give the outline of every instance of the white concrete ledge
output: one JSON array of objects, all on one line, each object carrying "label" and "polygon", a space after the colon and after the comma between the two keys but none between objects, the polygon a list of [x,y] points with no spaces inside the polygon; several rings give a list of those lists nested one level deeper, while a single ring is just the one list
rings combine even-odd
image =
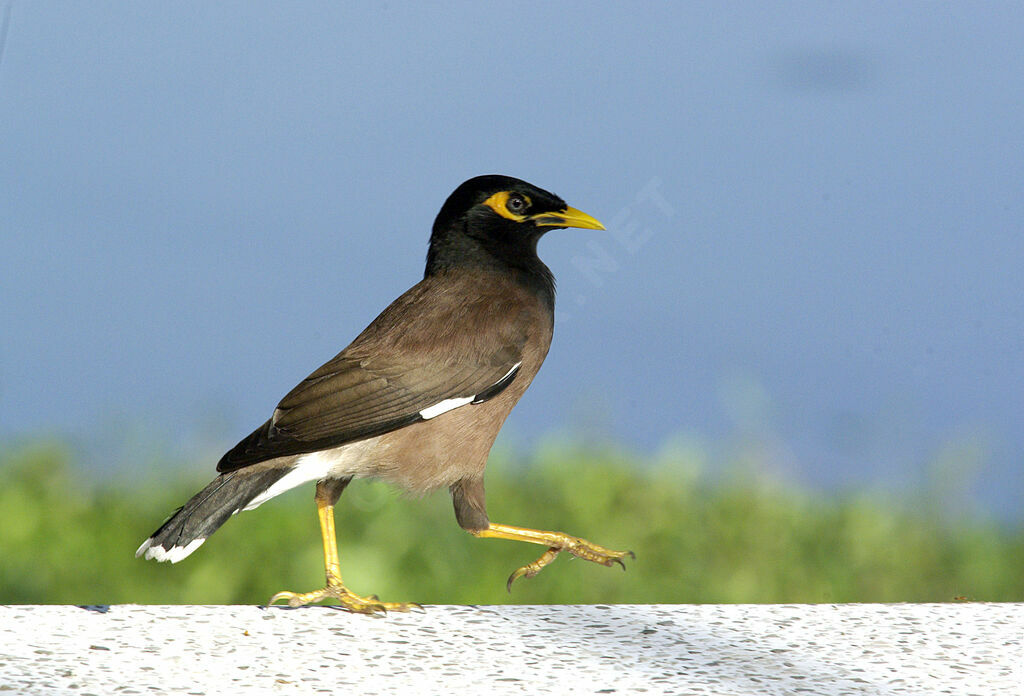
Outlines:
[{"label": "white concrete ledge", "polygon": [[1024,604],[803,605],[432,606],[422,613],[369,617],[352,615],[325,607],[263,609],[249,606],[0,606],[0,693],[33,695],[180,694],[462,694],[706,694],[718,696],[764,694],[1016,696],[1024,693]]}]

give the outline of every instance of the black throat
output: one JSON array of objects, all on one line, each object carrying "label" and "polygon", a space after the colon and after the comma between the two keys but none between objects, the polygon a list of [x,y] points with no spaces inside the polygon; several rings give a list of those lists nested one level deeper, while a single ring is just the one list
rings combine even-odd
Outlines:
[{"label": "black throat", "polygon": [[434,229],[428,250],[425,277],[466,269],[481,270],[498,273],[512,278],[538,296],[553,313],[556,281],[551,271],[540,259],[537,253],[537,244],[544,231],[537,229],[536,234],[524,235],[521,229],[507,231],[491,229],[485,234],[473,234],[471,221],[463,218],[446,227]]}]

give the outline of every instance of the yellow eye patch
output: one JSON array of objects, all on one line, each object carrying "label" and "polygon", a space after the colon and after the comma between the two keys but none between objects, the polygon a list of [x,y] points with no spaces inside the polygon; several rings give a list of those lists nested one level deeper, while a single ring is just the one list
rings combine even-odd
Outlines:
[{"label": "yellow eye patch", "polygon": [[509,199],[514,195],[522,199],[525,203],[524,210],[528,208],[531,204],[530,199],[524,194],[520,194],[509,191],[502,191],[491,196],[482,203],[489,207],[502,217],[519,222],[525,221],[528,217],[523,214],[513,212],[508,208]]}]

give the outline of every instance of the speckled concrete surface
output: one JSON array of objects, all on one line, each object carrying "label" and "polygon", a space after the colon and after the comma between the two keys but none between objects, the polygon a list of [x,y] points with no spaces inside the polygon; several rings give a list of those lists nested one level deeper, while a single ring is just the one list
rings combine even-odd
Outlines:
[{"label": "speckled concrete surface", "polygon": [[355,616],[326,607],[264,609],[246,606],[0,606],[0,692],[29,695],[184,694],[489,694],[671,694],[702,695],[829,694],[1001,696],[1024,694],[1024,604],[836,605],[431,606],[425,613]]}]

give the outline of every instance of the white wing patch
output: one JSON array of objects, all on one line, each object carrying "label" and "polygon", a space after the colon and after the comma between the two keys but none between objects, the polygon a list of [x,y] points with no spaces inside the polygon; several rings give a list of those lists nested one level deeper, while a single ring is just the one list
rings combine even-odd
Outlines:
[{"label": "white wing patch", "polygon": [[419,414],[424,420],[428,420],[449,411],[472,402],[477,397],[473,396],[447,399],[420,411]]},{"label": "white wing patch", "polygon": [[501,382],[509,377],[514,372],[518,370],[522,363],[522,360],[513,365],[510,369],[501,379],[497,380],[496,384]]},{"label": "white wing patch", "polygon": [[[428,420],[467,404],[474,403],[479,395],[472,395],[474,396],[450,398],[442,401],[419,412],[420,417],[424,420]],[[515,364],[504,376],[495,382],[496,386],[511,376],[521,365],[521,361]],[[485,389],[482,393],[486,393],[489,390]]]}]

